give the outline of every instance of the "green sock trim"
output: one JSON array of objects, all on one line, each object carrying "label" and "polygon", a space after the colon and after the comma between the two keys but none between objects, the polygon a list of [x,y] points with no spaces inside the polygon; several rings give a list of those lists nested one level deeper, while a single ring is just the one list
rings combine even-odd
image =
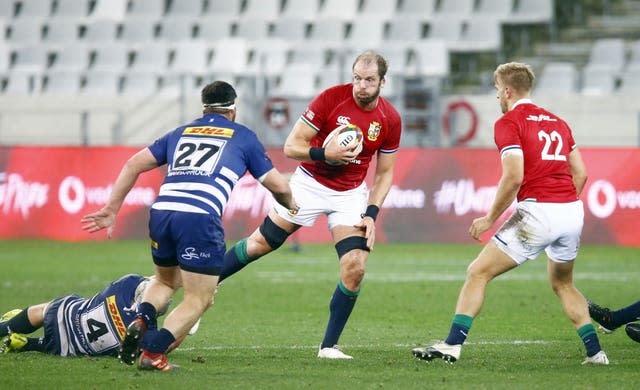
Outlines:
[{"label": "green sock trim", "polygon": [[581,338],[582,339],[583,339],[596,333],[595,326],[594,328],[593,324],[589,323],[581,327],[577,330],[577,332]]},{"label": "green sock trim", "polygon": [[453,318],[452,323],[458,325],[467,329],[470,329],[473,322],[473,317],[467,315],[461,314],[455,314]]},{"label": "green sock trim", "polygon": [[247,253],[247,239],[245,238],[241,240],[234,246],[234,250],[237,257],[240,262],[246,265],[247,264],[251,261],[248,256]]},{"label": "green sock trim", "polygon": [[354,292],[347,289],[344,285],[341,279],[338,284],[339,289],[347,296],[352,297],[356,297],[359,295],[360,291],[360,289]]}]

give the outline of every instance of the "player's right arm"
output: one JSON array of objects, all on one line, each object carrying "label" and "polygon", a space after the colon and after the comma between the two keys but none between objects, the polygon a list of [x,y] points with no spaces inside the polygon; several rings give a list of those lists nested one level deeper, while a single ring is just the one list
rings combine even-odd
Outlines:
[{"label": "player's right arm", "polygon": [[81,219],[81,223],[85,224],[82,229],[92,233],[107,228],[107,234],[110,239],[114,228],[116,216],[120,209],[124,201],[126,196],[134,185],[139,175],[158,166],[158,164],[155,158],[148,148],[144,148],[131,157],[124,165],[115,182],[108,200],[104,207],[97,212],[86,215]]},{"label": "player's right arm", "polygon": [[580,196],[588,177],[586,167],[581,156],[581,154],[577,148],[575,148],[569,153],[568,160],[570,169],[575,187],[576,187],[577,196]]},{"label": "player's right arm", "polygon": [[294,199],[288,182],[284,176],[275,168],[273,168],[262,177],[260,183],[272,193],[276,201],[284,207],[290,210],[291,214],[297,212],[298,206]]},{"label": "player's right arm", "polygon": [[[311,140],[316,136],[317,131],[301,119],[298,119],[292,130],[285,141],[284,148],[284,154],[288,157],[300,161],[313,161],[310,154],[311,144]],[[347,164],[351,161],[356,158],[357,154],[345,147],[339,145],[335,142],[329,142],[324,149],[325,160],[338,161],[343,164]]]}]

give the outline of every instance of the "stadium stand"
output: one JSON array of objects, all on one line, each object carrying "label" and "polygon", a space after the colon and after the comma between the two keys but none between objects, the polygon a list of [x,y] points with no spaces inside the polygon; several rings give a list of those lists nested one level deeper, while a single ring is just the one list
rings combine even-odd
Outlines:
[{"label": "stadium stand", "polygon": [[546,65],[539,77],[539,80],[537,86],[534,91],[534,95],[549,95],[553,96],[558,95],[572,94],[577,92],[577,84],[578,76],[575,64],[567,62],[551,62]]}]

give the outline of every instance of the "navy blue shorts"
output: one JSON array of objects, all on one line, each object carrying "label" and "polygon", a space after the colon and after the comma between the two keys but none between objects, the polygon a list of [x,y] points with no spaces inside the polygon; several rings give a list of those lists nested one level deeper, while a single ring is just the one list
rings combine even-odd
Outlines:
[{"label": "navy blue shorts", "polygon": [[150,209],[149,231],[152,244],[152,255],[156,266],[167,267],[178,266],[182,269],[191,272],[210,275],[219,275],[222,265],[226,248],[222,223],[217,215],[160,210]]}]

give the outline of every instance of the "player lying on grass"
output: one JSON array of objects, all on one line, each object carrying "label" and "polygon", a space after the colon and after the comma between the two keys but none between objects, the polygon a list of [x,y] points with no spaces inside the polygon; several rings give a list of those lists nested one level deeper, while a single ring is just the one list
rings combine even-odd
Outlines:
[{"label": "player lying on grass", "polygon": [[[132,322],[136,315],[136,309],[151,278],[129,274],[114,281],[91,298],[84,298],[74,294],[62,296],[45,303],[30,306],[22,310],[16,309],[4,314],[0,320],[1,352],[17,352],[34,351],[63,356],[117,356],[118,350],[125,335],[127,326]],[[44,326],[44,336],[38,338],[24,336],[32,333]],[[158,312],[160,316],[165,313],[169,305],[168,304]],[[171,348],[177,347],[178,341]]]},{"label": "player lying on grass", "polygon": [[634,323],[634,321],[640,320],[640,300],[632,304],[617,310],[612,310],[608,308],[599,306],[593,302],[589,301],[589,313],[592,319],[600,325],[600,329],[605,333],[611,333],[618,328],[625,325],[626,334],[633,340],[640,343],[640,323]]}]

